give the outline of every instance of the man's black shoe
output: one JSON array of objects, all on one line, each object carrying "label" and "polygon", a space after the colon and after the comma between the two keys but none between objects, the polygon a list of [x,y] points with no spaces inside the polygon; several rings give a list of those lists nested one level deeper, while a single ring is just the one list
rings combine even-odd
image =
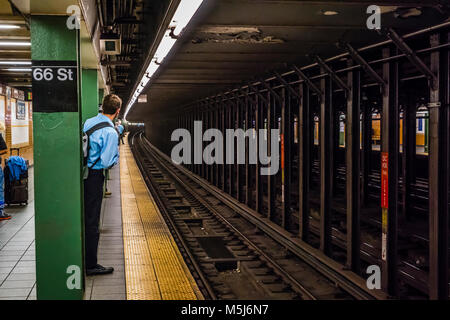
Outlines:
[{"label": "man's black shoe", "polygon": [[91,275],[96,275],[109,274],[113,272],[115,268],[111,267],[104,267],[98,264],[93,268],[89,269],[86,270],[86,275],[90,276]]}]

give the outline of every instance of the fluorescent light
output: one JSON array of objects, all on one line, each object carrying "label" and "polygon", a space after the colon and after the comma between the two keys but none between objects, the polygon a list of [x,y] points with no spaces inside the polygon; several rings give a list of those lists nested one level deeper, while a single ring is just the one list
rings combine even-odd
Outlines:
[{"label": "fluorescent light", "polygon": [[31,61],[19,61],[8,60],[4,61],[0,61],[0,65],[31,65]]},{"label": "fluorescent light", "polygon": [[21,28],[20,26],[16,25],[4,24],[0,24],[0,29],[17,29]]},{"label": "fluorescent light", "polygon": [[146,86],[150,79],[149,77],[145,76],[140,83],[140,85],[144,88]]},{"label": "fluorescent light", "polygon": [[156,50],[154,55],[149,64],[144,75],[139,82],[143,87],[142,89],[138,86],[135,91],[127,106],[124,117],[125,118],[139,95],[137,91],[138,89],[142,91],[153,75],[154,75],[165,58],[170,52],[178,38],[173,39],[171,34],[173,29],[173,34],[176,36],[180,35],[188,24],[204,0],[181,0],[163,37]]},{"label": "fluorescent light", "polygon": [[162,39],[155,53],[156,62],[160,64],[168,54],[177,40],[177,39],[172,38],[170,34],[172,32],[169,30],[167,30]]},{"label": "fluorescent light", "polygon": [[0,46],[30,46],[31,44],[31,42],[19,41],[0,41]]},{"label": "fluorescent light", "polygon": [[30,72],[33,70],[30,68],[6,68],[8,69],[3,69],[5,70],[15,72]]},{"label": "fluorescent light", "polygon": [[147,68],[146,73],[143,78],[151,78],[156,71],[159,67],[158,63],[157,65],[155,61],[156,60],[152,60]]},{"label": "fluorescent light", "polygon": [[187,25],[200,6],[204,0],[185,0],[181,1],[176,11],[172,20],[172,23],[176,25],[174,32],[176,36],[180,34]]}]

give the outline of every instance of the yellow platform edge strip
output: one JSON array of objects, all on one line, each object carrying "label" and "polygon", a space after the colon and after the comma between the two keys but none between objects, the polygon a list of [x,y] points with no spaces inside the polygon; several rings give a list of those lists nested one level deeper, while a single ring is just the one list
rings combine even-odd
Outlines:
[{"label": "yellow platform edge strip", "polygon": [[127,300],[191,300],[204,299],[183,258],[161,214],[147,188],[131,152],[129,145],[125,144],[120,147],[120,176],[122,211],[124,252]]}]

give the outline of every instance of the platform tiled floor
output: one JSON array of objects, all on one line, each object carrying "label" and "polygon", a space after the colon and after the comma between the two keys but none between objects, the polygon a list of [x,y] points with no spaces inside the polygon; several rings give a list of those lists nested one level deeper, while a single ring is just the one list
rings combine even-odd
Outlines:
[{"label": "platform tiled floor", "polygon": [[36,280],[35,273],[35,257],[34,234],[34,215],[33,168],[29,168],[29,204],[25,207],[15,207],[7,208],[6,212],[12,216],[12,220],[0,221],[0,300],[15,300],[36,299],[36,293],[35,284]]},{"label": "platform tiled floor", "polygon": [[[84,299],[91,300],[159,299],[202,299],[201,294],[179,252],[177,246],[147,190],[128,146],[121,146],[121,167],[112,168],[108,188],[113,194],[103,201],[100,229],[100,239],[98,255],[99,263],[105,266],[114,266],[115,272],[109,275],[86,277],[86,287]],[[36,299],[36,288],[34,234],[33,170],[31,167],[29,182],[30,199],[27,207],[8,208],[7,212],[14,216],[11,220],[0,222],[0,300],[8,299],[13,300]],[[123,230],[127,230],[126,241],[128,277],[131,282],[127,288],[125,269]],[[122,187],[125,192],[121,195],[120,169],[124,169]],[[124,206],[126,222],[122,228],[122,205]],[[143,254],[134,246],[138,245],[147,254]],[[133,263],[141,260],[145,255],[144,263]]]},{"label": "platform tiled floor", "polygon": [[126,291],[124,267],[124,253],[122,235],[121,199],[120,190],[120,181],[119,166],[115,166],[111,171],[107,186],[112,195],[103,201],[100,229],[100,236],[98,256],[98,263],[105,266],[113,266],[115,270],[111,275],[91,276],[86,278],[86,284],[85,299],[90,300],[126,300]]}]

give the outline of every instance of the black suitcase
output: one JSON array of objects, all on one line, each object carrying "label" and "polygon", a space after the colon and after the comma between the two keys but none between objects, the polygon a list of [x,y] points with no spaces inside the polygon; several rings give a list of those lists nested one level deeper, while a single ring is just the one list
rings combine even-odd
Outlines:
[{"label": "black suitcase", "polygon": [[[26,205],[28,204],[28,170],[20,175],[20,180],[16,181],[10,181],[10,172],[9,167],[7,164],[7,160],[5,160],[4,179],[4,188],[5,204],[9,205],[13,204]],[[26,163],[28,168],[29,163],[27,159]]]}]

